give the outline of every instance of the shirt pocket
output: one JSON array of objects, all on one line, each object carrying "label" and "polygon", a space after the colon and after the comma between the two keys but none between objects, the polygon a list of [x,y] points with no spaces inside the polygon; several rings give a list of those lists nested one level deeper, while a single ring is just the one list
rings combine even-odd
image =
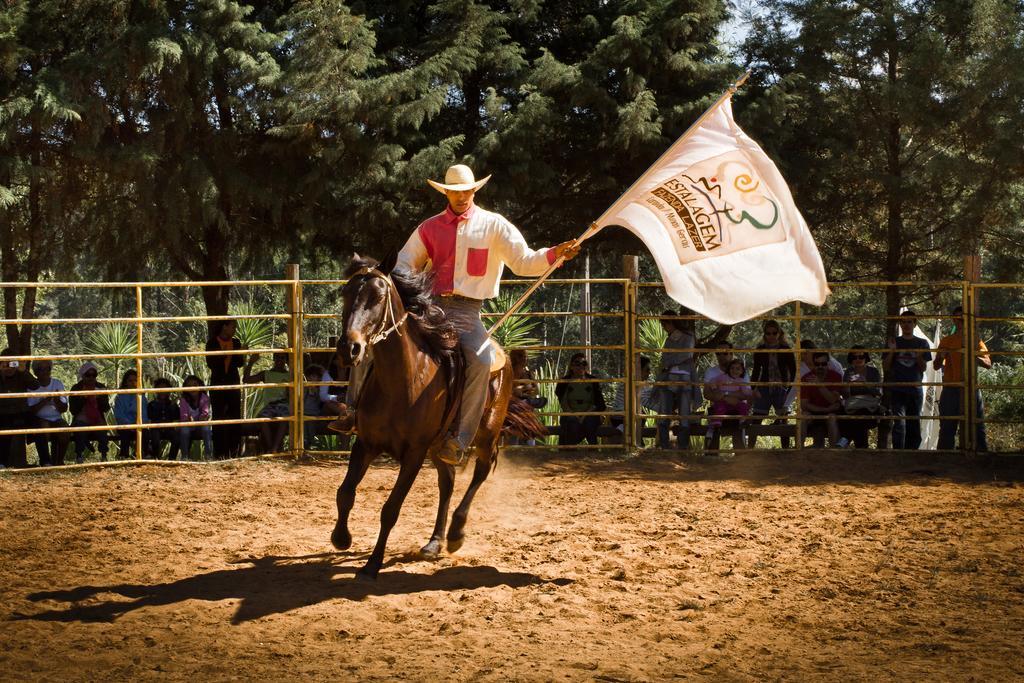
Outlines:
[{"label": "shirt pocket", "polygon": [[487,271],[488,257],[488,248],[468,248],[467,255],[466,269],[469,276],[476,277],[485,275]]}]

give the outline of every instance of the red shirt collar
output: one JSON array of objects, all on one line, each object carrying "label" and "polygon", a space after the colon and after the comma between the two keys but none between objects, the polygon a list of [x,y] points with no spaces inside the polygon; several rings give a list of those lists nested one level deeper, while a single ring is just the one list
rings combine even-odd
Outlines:
[{"label": "red shirt collar", "polygon": [[457,225],[460,221],[467,221],[471,219],[476,209],[475,203],[472,203],[466,211],[461,214],[456,214],[452,209],[450,204],[446,206],[446,211],[442,214],[445,222],[446,223],[453,226]]}]

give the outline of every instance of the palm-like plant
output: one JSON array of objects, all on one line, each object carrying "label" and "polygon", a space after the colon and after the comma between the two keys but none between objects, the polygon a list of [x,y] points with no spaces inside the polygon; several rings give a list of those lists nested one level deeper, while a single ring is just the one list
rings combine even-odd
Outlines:
[{"label": "palm-like plant", "polygon": [[[667,333],[659,320],[655,319],[644,319],[639,322],[638,329],[638,337],[639,345],[646,349],[659,349],[663,347],[667,337]],[[645,353],[650,354],[652,368],[656,368],[660,367],[660,352],[646,351]]]},{"label": "palm-like plant", "polygon": [[[510,317],[499,326],[491,336],[497,342],[504,348],[511,348],[534,345],[540,341],[530,333],[541,323],[538,319],[516,314]],[[485,321],[492,321],[511,308],[517,298],[512,293],[502,293],[497,298],[486,300],[483,310]],[[531,311],[529,305],[525,305],[516,313],[527,313]]]},{"label": "palm-like plant", "polygon": [[[86,338],[84,346],[88,354],[131,354],[138,350],[136,334],[133,324],[128,323],[101,323]],[[119,386],[122,368],[132,367],[135,363],[131,359],[121,358],[114,358],[103,363],[103,370],[112,372],[113,377],[106,376],[108,386]]]}]

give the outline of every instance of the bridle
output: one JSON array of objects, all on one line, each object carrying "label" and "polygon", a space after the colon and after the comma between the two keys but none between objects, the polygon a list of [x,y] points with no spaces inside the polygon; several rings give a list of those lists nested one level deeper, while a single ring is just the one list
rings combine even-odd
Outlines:
[{"label": "bridle", "polygon": [[375,332],[367,338],[367,348],[371,347],[377,343],[387,338],[391,333],[396,332],[401,336],[401,328],[404,324],[408,316],[408,311],[403,311],[401,317],[396,320],[392,298],[392,293],[396,288],[390,276],[382,272],[375,267],[363,267],[349,279],[363,275],[385,279],[387,295],[384,313]]}]

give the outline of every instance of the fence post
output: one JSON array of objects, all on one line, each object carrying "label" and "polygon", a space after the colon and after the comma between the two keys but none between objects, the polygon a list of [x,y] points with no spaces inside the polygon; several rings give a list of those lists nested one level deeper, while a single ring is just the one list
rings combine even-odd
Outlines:
[{"label": "fence post", "polygon": [[643,421],[639,421],[639,431],[635,415],[638,411],[636,407],[636,388],[634,382],[636,327],[639,271],[638,256],[626,255],[623,258],[623,276],[627,281],[623,283],[624,291],[624,326],[625,348],[624,378],[625,384],[623,393],[624,401],[623,443],[638,446],[643,446]]},{"label": "fence post", "polygon": [[[143,316],[143,295],[141,286],[136,285],[135,289],[136,299],[136,316],[137,350],[139,354],[143,353],[143,324],[140,320]],[[136,425],[143,425],[144,395],[140,393],[135,395],[136,411]],[[144,386],[143,365],[141,356],[136,356],[135,363],[137,382],[136,388],[140,389]],[[143,447],[143,430],[141,426],[135,428],[136,436],[136,460],[141,459]],[[118,456],[123,457],[124,453]]]},{"label": "fence post", "polygon": [[977,291],[973,286],[980,278],[981,259],[980,254],[966,255],[964,259],[965,294],[964,317],[963,316],[964,332],[962,336],[964,351],[962,358],[963,401],[965,418],[961,438],[965,455],[976,455],[978,445],[976,440],[977,428],[977,362],[976,358],[977,338],[976,326],[977,304]]},{"label": "fence post", "polygon": [[288,340],[291,351],[290,365],[291,369],[291,384],[290,401],[292,418],[289,423],[290,439],[290,451],[294,456],[303,453],[304,429],[303,400],[304,391],[303,356],[304,337],[302,322],[302,294],[300,278],[300,269],[298,264],[287,264],[285,270],[285,279],[289,281],[286,299],[286,307],[288,315]]},{"label": "fence post", "polygon": [[799,374],[802,354],[801,347],[801,331],[802,309],[801,303],[799,300],[795,302],[794,319],[794,344],[797,354],[796,362],[797,372],[797,376],[794,378],[797,389],[796,397],[794,401],[794,410],[796,430],[795,439],[795,450],[800,451],[803,449],[804,436],[801,403],[802,378]]}]

